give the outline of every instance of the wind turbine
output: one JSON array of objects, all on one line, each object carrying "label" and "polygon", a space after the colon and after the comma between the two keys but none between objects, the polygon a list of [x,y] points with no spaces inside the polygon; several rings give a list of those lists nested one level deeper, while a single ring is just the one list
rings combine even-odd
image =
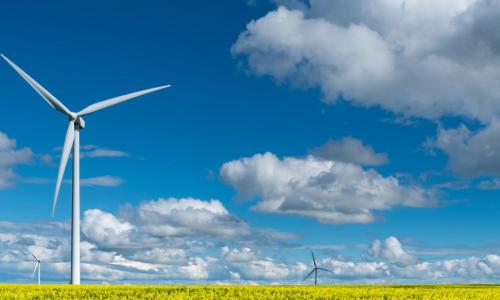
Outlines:
[{"label": "wind turbine", "polygon": [[64,173],[70,154],[73,147],[73,170],[72,193],[72,223],[71,266],[71,284],[80,284],[80,162],[80,142],[79,131],[85,127],[85,123],[82,117],[128,100],[153,92],[170,87],[170,85],[166,85],[135,92],[101,101],[93,104],[76,113],[71,111],[61,102],[54,96],[4,55],[0,54],[14,70],[27,81],[50,106],[66,115],[69,119],[69,121],[61,157],[55,191],[52,210],[52,215],[54,215],[60,188]]},{"label": "wind turbine", "polygon": [[313,251],[311,251],[312,259],[313,259],[314,269],[303,279],[305,280],[314,273],[315,275],[315,280],[314,282],[316,286],[317,284],[317,280],[318,270],[320,270],[330,272],[334,273],[333,272],[327,269],[319,267],[317,265]]},{"label": "wind turbine", "polygon": [[40,274],[41,272],[41,262],[49,258],[55,257],[55,255],[47,257],[41,258],[38,257],[30,251],[28,250],[34,259],[34,260],[36,263],[32,276],[34,279],[35,274],[38,268],[38,283],[40,286],[41,280]]}]

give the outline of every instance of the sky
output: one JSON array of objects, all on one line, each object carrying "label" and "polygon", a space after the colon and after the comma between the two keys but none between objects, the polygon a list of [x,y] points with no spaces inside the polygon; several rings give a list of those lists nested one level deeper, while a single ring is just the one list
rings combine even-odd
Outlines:
[{"label": "sky", "polygon": [[[0,50],[72,110],[77,111],[97,101],[168,83],[171,87],[87,116],[81,135],[82,283],[227,284],[312,284],[303,280],[312,268],[311,249],[321,266],[333,272],[319,275],[319,284],[493,282],[500,280],[499,202],[500,164],[500,38],[498,31],[500,4],[487,0],[262,0],[174,1],[75,1],[71,3],[19,1],[4,3],[0,15]],[[0,74],[0,282],[32,282],[33,263],[30,251],[42,257],[55,256],[42,263],[42,282],[69,282],[70,273],[71,163],[68,167],[54,218],[51,214],[53,193],[67,122],[66,117],[50,107],[7,63],[1,63]]]}]

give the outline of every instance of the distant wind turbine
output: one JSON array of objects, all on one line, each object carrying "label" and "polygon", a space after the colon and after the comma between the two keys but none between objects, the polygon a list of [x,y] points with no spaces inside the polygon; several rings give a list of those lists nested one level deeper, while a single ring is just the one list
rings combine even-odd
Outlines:
[{"label": "distant wind turbine", "polygon": [[80,144],[79,131],[85,127],[85,123],[82,117],[128,100],[153,92],[170,87],[170,85],[166,85],[148,89],[112,98],[92,104],[77,113],[71,111],[61,102],[9,59],[2,54],[0,54],[7,62],[14,69],[27,81],[50,106],[66,115],[69,119],[69,124],[67,130],[58,173],[52,210],[52,215],[54,215],[60,188],[64,173],[70,154],[73,146],[73,171],[72,194],[72,229],[71,260],[71,284],[80,284],[80,166],[79,162],[80,158]]},{"label": "distant wind turbine", "polygon": [[34,270],[32,275],[33,279],[37,270],[38,270],[38,283],[40,286],[41,280],[41,265],[42,261],[44,261],[49,258],[55,257],[55,255],[50,256],[42,258],[37,257],[37,256],[30,251],[29,252],[32,256],[33,257],[35,262],[36,262]]},{"label": "distant wind turbine", "polygon": [[313,251],[311,251],[312,258],[314,266],[314,269],[303,279],[305,280],[314,273],[315,275],[315,280],[314,282],[316,286],[317,284],[317,280],[318,270],[320,270],[328,272],[333,272],[327,269],[319,267],[317,265]]}]

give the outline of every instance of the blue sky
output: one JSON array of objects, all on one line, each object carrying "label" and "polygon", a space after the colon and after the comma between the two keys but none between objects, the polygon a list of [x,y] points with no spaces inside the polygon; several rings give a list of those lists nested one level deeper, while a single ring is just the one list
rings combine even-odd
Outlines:
[{"label": "blue sky", "polygon": [[[145,5],[124,1],[57,3],[5,3],[0,15],[0,50],[75,112],[99,100],[163,84],[172,87],[88,116],[80,138],[87,156],[82,158],[81,178],[92,185],[82,186],[82,234],[85,243],[83,277],[86,282],[170,282],[301,283],[310,266],[308,249],[315,249],[323,264],[335,272],[323,282],[494,282],[500,275],[498,241],[500,146],[496,140],[499,114],[500,42],[495,32],[500,6],[486,1],[375,1],[369,5],[361,1],[218,1],[216,2],[150,1]],[[48,281],[62,282],[68,279],[70,196],[70,185],[63,186],[55,218],[50,217],[52,195],[67,121],[40,98],[6,63],[0,69],[0,95],[0,200],[0,281],[29,283],[32,265],[26,251],[58,256],[43,269]]]}]

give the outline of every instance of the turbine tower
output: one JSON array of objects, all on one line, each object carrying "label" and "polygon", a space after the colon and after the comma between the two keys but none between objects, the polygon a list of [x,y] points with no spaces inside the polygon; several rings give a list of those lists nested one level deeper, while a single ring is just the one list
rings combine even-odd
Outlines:
[{"label": "turbine tower", "polygon": [[50,258],[55,257],[55,255],[47,257],[41,258],[38,257],[30,251],[28,250],[34,259],[35,263],[36,262],[34,271],[33,272],[32,277],[34,278],[36,272],[38,269],[38,283],[40,286],[41,282],[40,278],[41,279],[40,275],[41,271],[41,265],[42,261],[47,259]]},{"label": "turbine tower", "polygon": [[317,280],[318,270],[320,270],[330,272],[334,273],[333,272],[327,269],[319,267],[317,265],[313,251],[311,251],[312,258],[313,262],[314,268],[304,279],[305,280],[311,275],[314,273],[315,275],[315,279],[314,284],[317,285]]},{"label": "turbine tower", "polygon": [[69,119],[69,121],[61,157],[52,208],[52,216],[54,215],[60,188],[64,173],[72,149],[73,147],[73,170],[72,193],[72,216],[71,271],[71,284],[80,284],[80,162],[80,130],[85,127],[85,123],[82,117],[128,100],[153,92],[170,87],[170,85],[166,85],[135,92],[101,101],[93,104],[76,113],[71,111],[61,102],[54,96],[9,59],[2,54],[0,54],[14,70],[27,81],[50,106],[66,115]]}]

